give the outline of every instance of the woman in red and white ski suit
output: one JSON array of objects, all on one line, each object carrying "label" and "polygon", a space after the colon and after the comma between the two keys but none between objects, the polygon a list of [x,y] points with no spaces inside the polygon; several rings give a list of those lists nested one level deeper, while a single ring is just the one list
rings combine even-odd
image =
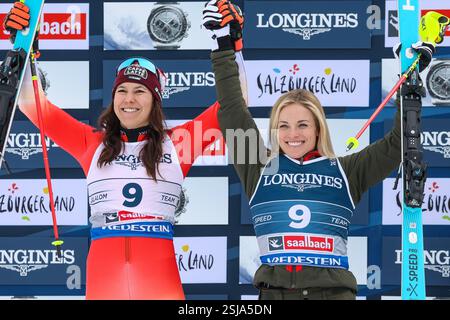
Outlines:
[{"label": "woman in red and white ski suit", "polygon": [[[100,117],[100,131],[75,119],[51,103],[41,91],[40,95],[46,134],[79,162],[87,178],[89,202],[91,208],[92,240],[87,263],[86,299],[185,299],[176,263],[172,237],[173,233],[174,213],[180,199],[181,185],[195,159],[213,142],[221,136],[217,116],[219,104],[215,103],[193,120],[170,130],[163,130],[163,116],[161,106],[161,72],[149,61],[140,57],[125,60],[118,69],[113,91],[113,102]],[[20,109],[34,124],[38,125],[36,107],[30,79],[25,79],[19,102]]]},{"label": "woman in red and white ski suit", "polygon": [[[161,93],[160,74],[150,61],[142,58],[133,58],[126,61],[119,67],[113,90],[113,102],[100,117],[100,123],[103,129],[99,131],[75,119],[51,103],[41,91],[40,95],[46,134],[80,163],[87,178],[89,202],[91,208],[92,240],[87,262],[87,276],[86,299],[185,299],[176,263],[172,237],[173,233],[174,213],[180,199],[181,185],[192,164],[205,148],[221,136],[217,116],[219,104],[215,103],[193,120],[170,130],[164,130],[161,103]],[[25,79],[19,103],[20,109],[37,127],[37,113],[30,79]],[[156,159],[149,167],[146,162]],[[209,138],[204,140],[205,133]],[[105,149],[105,145],[113,146]]]},{"label": "woman in red and white ski suit", "polygon": [[[86,299],[185,299],[176,262],[173,244],[173,232],[174,214],[180,199],[181,185],[195,159],[212,143],[221,137],[217,115],[219,104],[215,103],[193,120],[169,130],[164,129],[161,99],[162,86],[164,82],[163,73],[145,58],[132,58],[125,61],[118,67],[112,93],[113,101],[99,118],[99,130],[80,122],[50,102],[40,89],[40,98],[46,135],[76,159],[80,164],[86,176],[91,214],[91,244],[87,261]],[[27,70],[20,95],[19,109],[38,127],[34,93],[29,70]],[[29,13],[27,6],[17,1],[5,20],[5,26],[12,34],[28,26]],[[246,84],[244,75],[240,80],[244,89]],[[244,66],[239,54],[240,66]]]}]

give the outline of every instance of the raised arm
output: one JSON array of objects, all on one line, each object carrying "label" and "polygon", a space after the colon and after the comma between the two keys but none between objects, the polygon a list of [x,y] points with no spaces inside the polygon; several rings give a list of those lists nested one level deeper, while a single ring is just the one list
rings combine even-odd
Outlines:
[{"label": "raised arm", "polygon": [[400,113],[397,107],[393,128],[381,139],[371,144],[359,152],[340,158],[339,159],[348,178],[351,194],[355,203],[359,202],[363,193],[372,186],[388,177],[391,172],[399,167],[401,159],[401,140]]},{"label": "raised arm", "polygon": [[[94,132],[94,128],[77,120],[50,102],[44,94],[39,80],[39,94],[45,131],[46,135],[63,149],[74,157],[81,165],[86,174],[94,151],[101,141],[101,133]],[[34,91],[31,80],[31,72],[29,66],[26,70],[18,104],[19,108],[36,127],[39,127]]]},{"label": "raised arm", "polygon": [[247,87],[240,84],[239,75],[239,70],[245,70],[243,63],[239,66],[238,62],[243,61],[241,58],[242,16],[239,8],[227,1],[211,1],[206,4],[203,17],[204,26],[214,33],[213,37],[216,41],[216,45],[211,55],[216,82],[216,90],[219,103],[221,107],[218,113],[219,124],[226,141],[231,160],[242,182],[247,195],[250,199],[255,189],[261,173],[261,169],[267,161],[267,150],[254,121],[247,107]]}]

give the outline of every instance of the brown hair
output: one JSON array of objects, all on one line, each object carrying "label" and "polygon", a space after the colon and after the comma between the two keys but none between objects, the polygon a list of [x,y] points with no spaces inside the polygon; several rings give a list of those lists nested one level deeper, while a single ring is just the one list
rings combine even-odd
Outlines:
[{"label": "brown hair", "polygon": [[278,124],[281,110],[287,106],[294,104],[297,104],[302,106],[309,110],[313,115],[316,127],[318,131],[317,149],[320,154],[329,158],[335,158],[334,151],[331,142],[330,135],[325,116],[325,114],[320,102],[314,94],[309,91],[302,89],[296,89],[281,95],[272,108],[269,127],[270,129],[270,135],[269,137],[272,148],[272,154],[275,155],[281,152],[279,145],[278,134]]},{"label": "brown hair", "polygon": [[[146,169],[148,175],[156,181],[157,180],[156,173],[159,172],[159,165],[163,152],[163,142],[165,137],[164,124],[164,117],[160,101],[154,100],[149,117],[150,127],[148,131],[148,141],[139,153],[139,157]],[[97,124],[104,133],[103,140],[104,148],[101,153],[98,162],[98,166],[101,167],[112,162],[120,153],[123,147],[123,142],[120,135],[120,122],[114,111],[113,101],[100,116]]]}]

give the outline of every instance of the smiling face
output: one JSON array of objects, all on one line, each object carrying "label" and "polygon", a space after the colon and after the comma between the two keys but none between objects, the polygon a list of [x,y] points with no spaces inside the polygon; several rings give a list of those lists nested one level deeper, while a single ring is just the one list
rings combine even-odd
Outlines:
[{"label": "smiling face", "polygon": [[312,112],[300,104],[295,103],[284,107],[280,112],[278,124],[277,123],[279,145],[282,151],[291,158],[298,159],[304,156],[308,152],[314,150],[315,148],[318,137],[318,132],[315,120]]},{"label": "smiling face", "polygon": [[124,82],[117,87],[114,96],[114,111],[118,118],[122,127],[126,129],[133,129],[143,127],[150,123],[150,114],[153,104],[153,96],[150,90],[145,86],[141,84],[130,82]]}]

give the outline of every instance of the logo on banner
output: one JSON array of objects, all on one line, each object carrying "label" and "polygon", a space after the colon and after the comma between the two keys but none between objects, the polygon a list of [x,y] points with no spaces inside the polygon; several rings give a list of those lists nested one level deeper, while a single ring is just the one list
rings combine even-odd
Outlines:
[{"label": "logo on banner", "polygon": [[18,272],[21,277],[27,277],[29,273],[38,270],[47,268],[50,265],[59,265],[63,264],[70,265],[75,263],[75,255],[74,250],[62,250],[62,259],[58,258],[56,250],[31,250],[19,249],[15,250],[11,249],[12,250],[0,250],[0,268]]},{"label": "logo on banner", "polygon": [[130,222],[146,220],[164,220],[164,217],[156,215],[154,215],[143,213],[138,213],[126,211],[118,211],[120,212],[115,212],[107,213],[103,214],[105,218],[105,224],[117,223],[122,222]]},{"label": "logo on banner", "polygon": [[39,38],[43,40],[87,40],[87,17],[86,13],[44,13],[42,17]]},{"label": "logo on banner", "polygon": [[388,19],[389,17],[388,24],[388,36],[391,37],[398,37],[399,31],[398,14],[397,10],[388,10]]},{"label": "logo on banner", "polygon": [[450,131],[424,131],[421,135],[421,143],[424,149],[430,151],[442,154],[445,159],[450,158]]},{"label": "logo on banner", "polygon": [[305,235],[301,236],[284,236],[268,237],[269,251],[282,250],[304,250],[324,252],[333,252],[334,248],[334,239],[332,238]]},{"label": "logo on banner", "polygon": [[166,74],[166,82],[165,87],[162,93],[162,97],[167,100],[171,95],[186,91],[191,89],[191,87],[211,87],[215,86],[215,80],[213,72],[170,72]]},{"label": "logo on banner", "polygon": [[321,186],[332,187],[338,189],[342,189],[343,183],[341,178],[329,176],[313,174],[307,174],[299,173],[295,174],[291,173],[289,174],[285,174],[263,175],[263,181],[265,183],[261,186],[265,187],[273,185],[280,185],[284,187],[296,189],[298,191],[302,193],[305,189],[323,187]]},{"label": "logo on banner", "polygon": [[258,21],[256,28],[269,28],[280,29],[285,32],[291,33],[299,36],[304,40],[310,40],[312,36],[331,31],[333,28],[354,28],[358,27],[358,13],[326,13],[273,13],[267,16],[263,13],[256,13]]},{"label": "logo on banner", "polygon": [[[43,13],[40,25],[39,36],[39,40],[87,40],[87,13]],[[0,25],[0,40],[7,40],[11,34],[3,28],[5,27],[3,25]],[[7,14],[0,14],[1,21],[3,21]]]},{"label": "logo on banner", "polygon": [[[450,214],[449,216],[450,208],[450,195],[443,193],[447,190],[440,188],[439,183],[435,181],[431,181],[431,186],[429,186],[425,193],[424,200],[422,206],[422,210],[424,213],[429,212],[431,213],[442,214],[441,218],[445,220],[450,220]],[[399,209],[398,217],[402,214],[401,210],[402,206],[400,199],[400,193],[397,193],[396,200],[397,205]]]},{"label": "logo on banner", "polygon": [[353,77],[346,77],[335,74],[331,68],[325,68],[322,74],[307,76],[302,72],[302,66],[298,64],[294,64],[287,72],[276,67],[272,68],[272,72],[267,74],[259,73],[256,79],[259,92],[258,98],[265,94],[271,95],[278,94],[282,94],[295,89],[304,89],[310,91],[315,94],[323,94],[328,95],[336,93],[354,93],[357,85],[357,80]]},{"label": "logo on banner", "polygon": [[[23,220],[30,220],[27,214],[38,213],[50,213],[50,208],[48,200],[48,188],[46,187],[42,189],[42,194],[30,194],[32,195],[14,194],[20,189],[20,185],[17,183],[13,183],[8,189],[10,194],[6,194],[0,193],[0,213],[20,213],[26,215],[22,217]],[[55,195],[54,201],[55,211],[63,211],[68,213],[74,211],[75,205],[75,198],[72,196],[61,196]]]},{"label": "logo on banner", "polygon": [[269,247],[269,251],[279,250],[283,250],[284,248],[283,242],[283,238],[282,236],[278,236],[276,237],[269,237],[268,239]]},{"label": "logo on banner", "polygon": [[[6,152],[20,156],[22,160],[27,160],[34,155],[42,152],[42,142],[41,137],[39,133],[10,133],[7,143]],[[48,138],[45,138],[46,143],[47,147],[47,151],[54,148],[59,146]]]},{"label": "logo on banner", "polygon": [[204,254],[198,253],[193,251],[187,243],[181,247],[181,252],[176,253],[176,259],[179,271],[202,270],[211,270],[214,266],[214,256],[211,254]]},{"label": "logo on banner", "polygon": [[[398,37],[399,35],[398,10],[388,10],[387,14],[389,19],[388,22],[388,37]],[[440,13],[446,16],[450,16],[450,10],[440,9],[428,9],[428,8],[425,10],[421,10],[421,16],[425,15],[427,12],[431,11],[435,11]],[[446,37],[450,35],[450,29],[449,27],[445,33]]]},{"label": "logo on banner", "polygon": [[[424,250],[424,265],[425,269],[436,272],[440,273],[443,278],[450,278],[450,251],[446,250]],[[402,250],[395,250],[396,255],[396,259],[395,264],[400,264],[401,266],[402,260]]]}]

